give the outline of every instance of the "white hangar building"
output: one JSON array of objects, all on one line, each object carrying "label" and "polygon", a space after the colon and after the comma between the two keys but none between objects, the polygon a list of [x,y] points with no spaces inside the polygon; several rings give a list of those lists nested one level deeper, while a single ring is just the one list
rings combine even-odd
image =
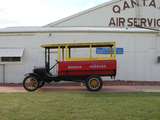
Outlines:
[{"label": "white hangar building", "polygon": [[55,43],[78,42],[94,42],[115,41],[117,45],[117,48],[121,48],[122,52],[121,54],[117,54],[118,68],[116,80],[137,81],[160,81],[160,0],[113,0],[110,2],[108,2],[87,10],[60,20],[41,27],[13,27],[1,29],[0,30],[0,83],[22,83],[25,73],[31,72],[34,66],[44,66],[44,49],[39,46],[47,43]]}]

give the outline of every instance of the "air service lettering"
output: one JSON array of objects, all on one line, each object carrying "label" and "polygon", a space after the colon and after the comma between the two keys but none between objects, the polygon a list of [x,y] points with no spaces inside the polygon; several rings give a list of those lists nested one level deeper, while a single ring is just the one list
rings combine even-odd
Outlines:
[{"label": "air service lettering", "polygon": [[118,17],[116,18],[112,17],[109,23],[110,28],[111,27],[116,27],[114,26],[120,27],[124,27],[126,25],[129,27],[139,26],[146,27],[160,27],[160,17],[159,19],[153,18],[130,18],[126,19],[122,17]]},{"label": "air service lettering", "polygon": [[[160,18],[138,18],[140,17],[136,18],[132,17],[128,18],[120,17],[111,17],[110,22],[109,20],[108,26],[113,27],[125,27],[123,26],[134,27],[138,26],[147,27],[160,27]],[[136,0],[124,0],[122,5],[114,5],[112,9],[113,13],[117,14],[121,14],[123,10],[124,11],[132,8],[141,7],[145,7],[159,9],[160,11],[160,5],[157,4],[155,0],[141,0],[141,2],[139,2]]]}]

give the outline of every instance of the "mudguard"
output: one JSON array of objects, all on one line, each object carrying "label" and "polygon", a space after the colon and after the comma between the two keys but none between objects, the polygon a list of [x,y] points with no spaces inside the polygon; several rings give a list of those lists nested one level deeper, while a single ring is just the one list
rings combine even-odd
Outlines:
[{"label": "mudguard", "polygon": [[34,76],[38,78],[40,81],[40,76],[38,74],[34,73],[28,73],[24,75],[25,77],[30,76]]}]

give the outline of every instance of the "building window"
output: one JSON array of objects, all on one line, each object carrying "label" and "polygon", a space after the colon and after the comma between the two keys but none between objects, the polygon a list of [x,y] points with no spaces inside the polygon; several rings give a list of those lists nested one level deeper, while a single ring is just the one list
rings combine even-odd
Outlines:
[{"label": "building window", "polygon": [[0,63],[5,64],[10,63],[21,62],[22,60],[23,55],[24,51],[24,48],[0,48]]},{"label": "building window", "polygon": [[21,61],[21,57],[1,57],[1,62],[20,62]]}]

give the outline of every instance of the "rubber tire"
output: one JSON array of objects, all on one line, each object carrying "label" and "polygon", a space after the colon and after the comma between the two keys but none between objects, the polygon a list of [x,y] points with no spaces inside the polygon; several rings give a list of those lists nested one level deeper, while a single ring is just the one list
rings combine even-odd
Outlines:
[{"label": "rubber tire", "polygon": [[45,85],[45,81],[41,81],[43,80],[39,81],[39,87],[37,88],[41,88]]},{"label": "rubber tire", "polygon": [[[85,82],[87,90],[90,91],[94,92],[99,91],[101,90],[103,86],[103,82],[101,78],[98,76],[91,76],[87,78]],[[100,84],[98,88],[96,89],[92,89],[89,84],[90,84],[90,80],[92,79],[94,79],[98,80]]]},{"label": "rubber tire", "polygon": [[[38,78],[34,76],[28,76],[26,77],[25,77],[23,81],[23,85],[24,89],[30,92],[34,92],[35,91],[39,88],[39,83],[40,85]],[[38,83],[37,87],[36,87],[33,89],[32,90],[27,88],[25,85],[26,80],[31,77],[34,78],[36,80],[37,80]]]}]

